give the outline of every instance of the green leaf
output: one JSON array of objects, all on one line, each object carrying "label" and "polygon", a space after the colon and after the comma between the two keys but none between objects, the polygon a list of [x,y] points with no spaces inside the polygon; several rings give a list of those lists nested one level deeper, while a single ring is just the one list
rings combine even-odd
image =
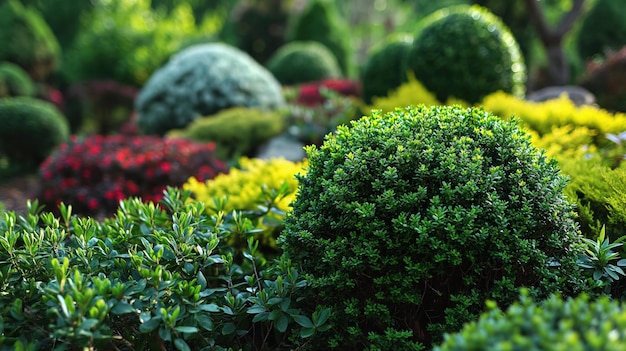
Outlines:
[{"label": "green leaf", "polygon": [[269,312],[263,312],[254,316],[254,317],[252,321],[254,323],[267,321],[269,316]]},{"label": "green leaf", "polygon": [[249,310],[245,311],[249,314],[256,314],[264,312],[266,312],[266,310],[264,307],[260,306],[256,305],[258,306],[253,306],[247,309]]},{"label": "green leaf", "polygon": [[213,331],[214,325],[212,320],[208,315],[202,314],[197,314],[195,317],[199,325],[204,329],[208,331]]},{"label": "green leaf", "polygon": [[174,330],[183,333],[198,333],[198,328],[189,326],[178,326],[174,328]]},{"label": "green leaf", "polygon": [[284,333],[286,331],[289,321],[287,316],[285,313],[281,313],[279,317],[276,320],[275,326],[278,332]]},{"label": "green leaf", "polygon": [[210,312],[220,312],[221,310],[219,306],[215,304],[204,304],[199,306],[199,309],[203,311]]},{"label": "green leaf", "polygon": [[157,328],[158,328],[161,323],[161,317],[153,317],[153,318],[141,324],[139,330],[143,333],[147,333],[151,332]]},{"label": "green leaf", "polygon": [[305,328],[300,331],[300,335],[302,338],[306,338],[310,337],[315,334],[315,328]]},{"label": "green leaf", "polygon": [[200,286],[202,290],[206,289],[207,285],[207,281],[205,276],[204,275],[201,271],[198,271],[197,276],[197,281]]},{"label": "green leaf", "polygon": [[225,323],[222,329],[222,334],[225,335],[233,334],[235,332],[236,328],[235,324],[231,322],[227,322],[229,323]]},{"label": "green leaf", "polygon": [[294,320],[294,321],[304,328],[312,328],[315,326],[314,325],[311,320],[307,317],[302,315],[294,315],[292,316]]},{"label": "green leaf", "polygon": [[119,301],[111,310],[111,313],[118,315],[130,313],[132,313],[136,311],[136,309],[132,307],[133,306],[128,303],[123,301]]},{"label": "green leaf", "polygon": [[177,350],[182,351],[191,351],[190,347],[189,346],[184,340],[180,338],[177,338],[174,340],[174,344]]},{"label": "green leaf", "polygon": [[327,309],[321,310],[318,314],[317,312],[313,313],[313,321],[316,327],[319,327],[323,325],[327,320],[330,314],[331,309],[329,308],[325,308]]}]

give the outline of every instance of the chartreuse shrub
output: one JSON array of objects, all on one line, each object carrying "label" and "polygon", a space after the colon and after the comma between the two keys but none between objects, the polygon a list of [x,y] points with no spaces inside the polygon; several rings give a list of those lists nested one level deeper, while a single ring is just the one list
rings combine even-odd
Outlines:
[{"label": "chartreuse shrub", "polygon": [[626,5],[623,1],[617,0],[596,0],[589,12],[584,18],[577,36],[577,46],[578,52],[582,60],[588,60],[597,55],[603,56],[609,51],[614,51],[626,46]]},{"label": "chartreuse shrub", "polygon": [[69,126],[67,121],[58,109],[50,103],[30,97],[12,97],[0,99],[0,147],[0,155],[6,156],[10,165],[25,169],[36,170],[40,163],[60,145],[69,139]]},{"label": "chartreuse shrub", "polygon": [[222,43],[211,43],[192,46],[176,54],[168,63],[153,74],[138,95],[135,104],[138,115],[138,123],[140,131],[146,134],[164,135],[169,130],[183,128],[197,118],[215,114],[220,111],[232,107],[251,107],[269,110],[281,107],[285,104],[280,85],[269,71],[254,61],[251,57],[240,50]]},{"label": "chartreuse shrub", "polygon": [[247,156],[252,157],[256,152],[258,147],[273,137],[281,133],[285,127],[284,117],[276,111],[264,111],[259,109],[239,107],[235,107],[221,111],[215,115],[199,118],[190,123],[184,130],[172,130],[168,135],[190,139],[199,142],[215,142],[217,146],[216,150],[220,158],[224,160],[231,160],[241,156]]},{"label": "chartreuse shrub", "polygon": [[268,69],[281,84],[286,85],[291,85],[321,80],[331,78],[337,78],[342,75],[341,70],[333,53],[321,43],[313,41],[293,41],[279,48],[270,58],[266,65]]},{"label": "chartreuse shrub", "polygon": [[465,325],[461,331],[446,336],[444,342],[432,350],[437,351],[464,350],[468,351],[497,350],[517,350],[540,351],[572,350],[581,351],[604,350],[626,350],[626,311],[618,301],[603,297],[592,301],[586,294],[575,298],[564,298],[559,295],[553,295],[543,301],[534,301],[527,291],[523,291],[520,301],[503,310],[497,307],[495,301],[488,302],[489,311],[483,314],[478,320]]},{"label": "chartreuse shrub", "polygon": [[[296,163],[281,158],[267,160],[243,157],[239,159],[238,165],[229,169],[228,173],[218,175],[212,179],[202,182],[192,177],[183,185],[183,189],[191,191],[192,197],[197,201],[203,202],[209,214],[217,214],[218,205],[224,212],[229,213],[235,210],[264,214],[264,222],[259,225],[264,230],[257,233],[256,237],[260,242],[259,250],[264,253],[277,253],[276,237],[282,227],[282,221],[294,198],[298,185],[295,175],[303,170],[306,165],[306,161]],[[237,247],[246,247],[245,237],[233,237],[231,244]],[[272,206],[266,206],[269,200],[273,201]],[[267,211],[272,208],[271,214]],[[217,205],[213,200],[218,200]]]},{"label": "chartreuse shrub", "polygon": [[485,96],[493,92],[501,90],[523,98],[525,90],[526,71],[522,55],[515,39],[500,19],[484,8],[477,6],[460,5],[441,9],[424,19],[407,57],[407,70],[412,70],[419,81],[441,101],[453,97],[467,101],[472,104],[477,103]]},{"label": "chartreuse shrub", "polygon": [[20,67],[14,63],[6,62],[0,62],[0,98],[4,97],[27,96],[33,96],[35,93],[35,85],[27,73]]},{"label": "chartreuse shrub", "polygon": [[383,114],[377,111],[347,126],[339,126],[334,137],[328,137],[320,148],[309,146],[307,175],[298,175],[299,189],[280,241],[285,251],[308,278],[316,304],[334,308],[332,335],[316,344],[319,349],[362,350],[417,350],[441,340],[442,333],[455,331],[480,313],[487,298],[506,306],[517,298],[519,286],[527,286],[535,297],[546,297],[550,292],[576,293],[584,286],[581,271],[576,262],[582,248],[572,205],[562,193],[567,180],[560,174],[556,162],[531,145],[530,137],[513,122],[503,120],[479,108],[445,107],[425,107],[421,105]]},{"label": "chartreuse shrub", "polygon": [[[60,217],[41,211],[36,202],[30,203],[28,214],[19,217],[13,212],[4,213],[0,219],[0,311],[0,349],[5,350],[80,350],[273,350],[294,349],[306,343],[308,338],[327,329],[329,310],[321,308],[309,315],[298,308],[298,295],[308,284],[285,256],[269,264],[256,257],[255,226],[245,214],[237,213],[228,219],[221,214],[207,216],[203,202],[188,202],[189,193],[170,188],[161,203],[143,203],[137,198],[122,201],[115,217],[101,222],[72,215],[70,206],[60,205]],[[239,259],[225,242],[228,237],[236,234],[249,238],[249,247]]]},{"label": "chartreuse shrub", "polygon": [[405,62],[407,54],[413,42],[413,35],[408,33],[394,33],[386,38],[383,42],[373,49],[369,55],[361,73],[362,91],[362,98],[366,104],[372,104],[372,97],[384,97],[402,84],[407,81],[407,73],[405,70]]},{"label": "chartreuse shrub", "polygon": [[56,38],[41,15],[31,8],[23,6],[19,0],[7,0],[0,4],[0,25],[3,29],[0,33],[0,61],[8,61],[17,64],[29,73],[34,80],[42,80],[57,68],[60,57],[60,48]]}]

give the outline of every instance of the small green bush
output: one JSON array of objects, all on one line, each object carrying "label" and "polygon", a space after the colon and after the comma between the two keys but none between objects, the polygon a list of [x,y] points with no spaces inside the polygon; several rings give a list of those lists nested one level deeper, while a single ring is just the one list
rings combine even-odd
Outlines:
[{"label": "small green bush", "polygon": [[204,116],[212,115],[227,108],[239,106],[271,110],[284,106],[284,100],[280,85],[269,71],[254,61],[251,57],[240,50],[228,45],[219,43],[212,43],[192,46],[175,55],[167,64],[152,75],[137,97],[135,104],[138,115],[138,123],[140,131],[146,134],[164,135],[168,130],[184,128],[195,119]]},{"label": "small green bush", "polygon": [[11,164],[20,165],[30,169],[36,169],[52,151],[62,143],[69,139],[69,126],[67,121],[54,105],[44,101],[28,97],[16,97],[0,99],[0,147],[0,153],[6,156]]},{"label": "small green bush", "polygon": [[520,302],[515,303],[504,311],[496,307],[494,302],[487,302],[490,310],[481,316],[478,321],[469,323],[458,333],[447,335],[444,342],[432,351],[463,351],[506,350],[548,351],[567,350],[588,351],[597,350],[626,350],[626,312],[620,302],[603,297],[593,301],[586,295],[564,299],[558,295],[554,295],[544,301],[536,302],[528,296],[528,292],[523,292]]},{"label": "small green bush", "polygon": [[215,115],[199,118],[190,123],[185,130],[174,130],[169,134],[176,137],[182,137],[200,142],[215,142],[217,146],[216,151],[221,160],[232,160],[242,156],[253,157],[260,146],[271,138],[281,133],[285,126],[283,115],[276,112],[240,107],[236,107],[221,111]]},{"label": "small green bush", "polygon": [[522,55],[514,38],[504,24],[488,10],[478,6],[459,5],[437,11],[424,19],[407,58],[407,70],[412,70],[418,80],[441,101],[454,97],[474,104],[490,93],[501,90],[522,98],[525,90],[526,71]]},{"label": "small green bush", "polygon": [[28,74],[23,69],[17,65],[9,62],[0,62],[0,98],[4,97],[27,96],[33,96],[35,93],[35,86]]},{"label": "small green bush", "polygon": [[331,78],[337,78],[341,76],[341,70],[333,53],[321,43],[312,41],[306,42],[295,41],[282,46],[269,60],[266,65],[268,69],[282,85],[292,85]]},{"label": "small green bush", "polygon": [[334,1],[324,0],[313,0],[304,11],[296,20],[288,35],[289,41],[316,41],[321,43],[329,49],[335,56],[344,76],[352,77],[354,73],[354,68],[350,38],[350,31],[345,20],[341,16]]},{"label": "small green bush", "polygon": [[0,7],[0,28],[4,28],[0,32],[0,61],[8,61],[17,64],[29,73],[34,80],[42,80],[57,68],[60,57],[60,47],[54,35],[44,20],[38,12],[30,8],[25,7],[17,0],[6,0]]},{"label": "small green bush", "polygon": [[617,50],[626,45],[626,2],[619,0],[596,0],[592,8],[583,20],[577,38],[577,49],[582,60],[587,60],[592,58],[596,55],[604,56],[609,50]]},{"label": "small green bush", "polygon": [[572,207],[562,192],[566,182],[554,160],[549,159],[531,144],[530,137],[513,122],[505,121],[478,108],[418,106],[402,109],[383,115],[376,111],[348,126],[339,126],[333,137],[329,136],[320,148],[307,147],[309,162],[306,175],[299,175],[299,189],[280,241],[285,251],[308,277],[317,305],[333,307],[333,336],[317,345],[321,349],[361,350],[368,349],[418,350],[421,346],[440,341],[443,332],[455,331],[480,313],[487,298],[507,306],[517,298],[519,286],[528,286],[535,296],[547,296],[550,292],[577,293],[585,281],[576,261],[583,249]]},{"label": "small green bush", "polygon": [[369,54],[361,75],[362,89],[362,95],[363,99],[366,104],[372,104],[372,97],[384,97],[392,90],[398,87],[403,83],[407,81],[407,75],[405,61],[409,50],[413,42],[413,35],[406,33],[396,33],[387,37],[383,43],[373,49],[371,53]]}]

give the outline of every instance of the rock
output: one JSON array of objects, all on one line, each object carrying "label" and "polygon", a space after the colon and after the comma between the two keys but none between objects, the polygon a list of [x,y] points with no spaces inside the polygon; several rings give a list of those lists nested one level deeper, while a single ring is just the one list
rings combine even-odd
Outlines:
[{"label": "rock", "polygon": [[559,98],[562,94],[566,94],[571,101],[577,106],[586,105],[595,105],[595,96],[587,90],[578,86],[551,86],[533,92],[527,95],[526,100],[536,102],[541,102]]},{"label": "rock", "polygon": [[256,156],[256,158],[265,159],[280,158],[284,158],[290,161],[298,162],[305,158],[306,154],[303,149],[304,144],[298,141],[286,134],[282,134],[272,139],[262,146]]}]

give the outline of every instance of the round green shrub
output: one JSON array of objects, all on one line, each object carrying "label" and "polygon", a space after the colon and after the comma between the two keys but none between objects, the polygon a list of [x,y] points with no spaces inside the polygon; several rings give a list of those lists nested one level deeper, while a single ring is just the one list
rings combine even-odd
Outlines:
[{"label": "round green shrub", "polygon": [[254,61],[251,57],[240,50],[222,43],[212,43],[192,46],[178,53],[163,67],[153,74],[138,95],[135,104],[138,115],[138,123],[140,131],[146,134],[155,134],[162,135],[170,130],[184,128],[192,121],[202,116],[212,115],[224,109],[239,106],[272,110],[283,106],[285,104],[280,85],[269,71]]},{"label": "round green shrub", "polygon": [[514,37],[500,20],[486,9],[476,6],[459,5],[437,11],[424,19],[421,27],[407,56],[407,70],[413,70],[418,81],[422,82],[428,90],[434,93],[440,102],[452,97],[472,103],[476,103],[490,93],[500,90],[522,98],[525,90],[526,71],[522,55]]},{"label": "round green shrub", "polygon": [[351,53],[350,31],[345,21],[341,16],[334,1],[326,0],[312,0],[310,4],[296,20],[295,24],[289,33],[288,38],[292,41],[316,41],[321,43],[329,49],[335,56],[343,74],[347,76],[352,76],[354,71]]},{"label": "round green shrub", "polygon": [[372,97],[381,97],[386,96],[392,90],[398,87],[407,80],[404,61],[409,50],[413,42],[413,35],[406,33],[395,33],[386,38],[384,42],[374,49],[367,59],[361,75],[362,89],[362,95],[363,99],[366,104],[372,104]]},{"label": "round green shrub", "polygon": [[69,125],[65,118],[53,104],[30,97],[15,97],[0,99],[0,147],[0,155],[5,155],[8,159],[10,164],[22,165],[28,167],[36,167],[58,146],[69,139]]},{"label": "round green shrub", "polygon": [[318,305],[333,307],[335,328],[323,348],[333,347],[342,350],[385,349],[417,350],[421,344],[439,342],[443,333],[456,330],[479,315],[487,298],[507,306],[518,298],[518,287],[527,286],[535,296],[545,296],[554,291],[576,294],[585,281],[576,261],[583,249],[572,205],[562,193],[567,180],[561,175],[556,163],[530,144],[530,136],[521,130],[515,122],[503,120],[481,109],[456,106],[428,107],[421,105],[382,115],[377,111],[347,126],[339,126],[334,136],[328,136],[321,148],[307,147],[309,162],[307,174],[298,176],[299,189],[280,241],[285,251],[307,276]]},{"label": "round green shrub", "polygon": [[0,44],[0,61],[7,61],[15,63],[26,70],[34,80],[43,80],[47,75],[55,70],[60,58],[60,47],[54,35],[40,14],[33,9],[25,7],[17,0],[6,0],[0,7]]},{"label": "round green shrub", "polygon": [[574,298],[564,299],[556,294],[541,302],[535,302],[523,291],[521,301],[512,305],[504,312],[490,303],[492,309],[481,316],[479,320],[468,324],[460,332],[446,336],[445,341],[439,346],[435,347],[433,351],[452,351],[515,350],[538,351],[574,350],[626,350],[626,312],[621,304],[606,297],[602,297],[595,301],[591,301],[588,296],[584,295]]},{"label": "round green shrub", "polygon": [[221,160],[232,160],[241,156],[254,157],[258,147],[273,137],[278,135],[284,128],[285,124],[283,116],[277,112],[239,107],[235,107],[221,111],[215,115],[199,118],[190,123],[187,128],[181,131],[177,130],[170,133],[174,136],[178,136],[200,142],[216,142],[216,152]]},{"label": "round green shrub", "polygon": [[28,75],[22,68],[15,64],[8,62],[0,62],[0,98],[4,97],[27,96],[33,96],[35,93],[35,86],[34,84]]},{"label": "round green shrub", "polygon": [[341,76],[341,70],[333,53],[321,43],[312,41],[306,42],[301,42],[295,41],[282,46],[270,59],[266,65],[269,70],[282,85],[291,85],[332,78],[337,78]]},{"label": "round green shrub", "polygon": [[597,0],[592,8],[583,21],[577,37],[577,48],[581,59],[586,60],[591,58],[596,55],[602,55],[606,54],[607,50],[617,50],[626,45],[626,2],[619,0]]}]

